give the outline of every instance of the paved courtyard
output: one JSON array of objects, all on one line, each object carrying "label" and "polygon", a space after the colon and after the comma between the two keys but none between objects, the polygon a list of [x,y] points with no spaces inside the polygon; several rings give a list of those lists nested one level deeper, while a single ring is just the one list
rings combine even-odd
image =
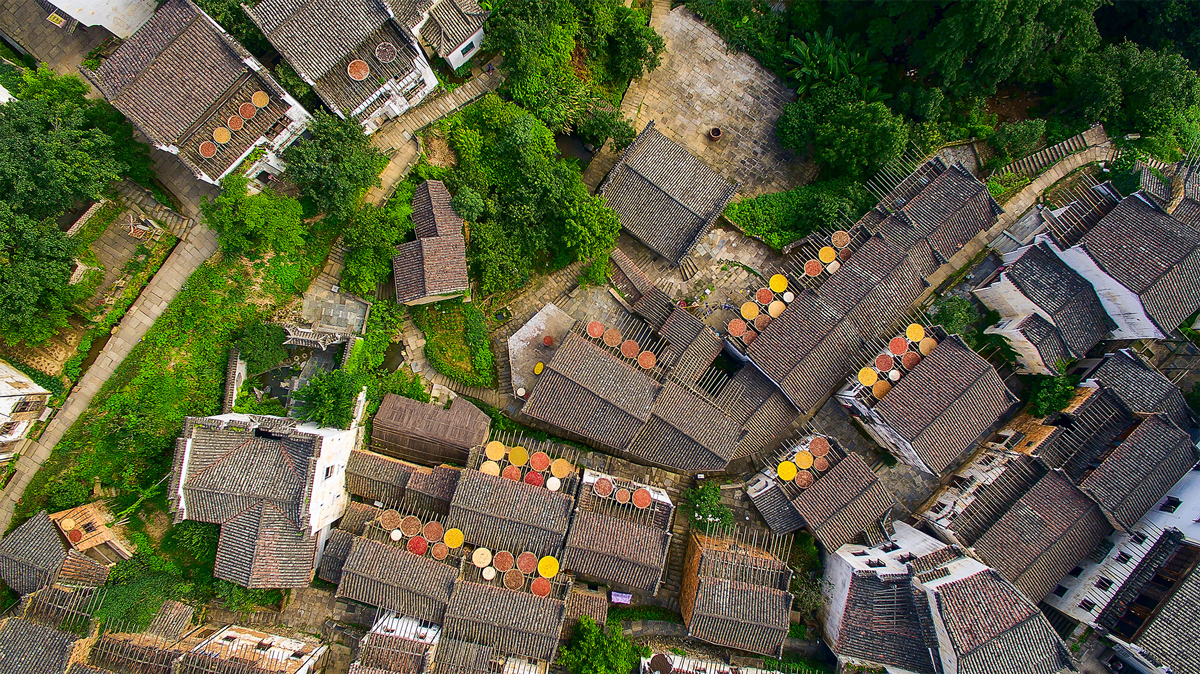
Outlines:
[{"label": "paved courtyard", "polygon": [[35,0],[3,0],[0,4],[0,31],[18,43],[41,63],[45,63],[61,74],[78,74],[78,67],[90,51],[112,35],[102,27],[88,27],[69,21],[61,28],[47,20],[49,12]]},{"label": "paved courtyard", "polygon": [[[780,146],[773,131],[785,105],[796,97],[793,91],[746,53],[730,53],[718,34],[684,6],[667,12],[656,2],[653,24],[667,43],[660,67],[629,86],[621,110],[634,120],[639,132],[652,119],[657,129],[683,145],[729,180],[740,183],[739,195],[743,197],[786,190],[808,181],[814,169],[811,163],[796,161],[794,154]],[[714,142],[708,138],[710,128],[721,127],[722,139]]]}]

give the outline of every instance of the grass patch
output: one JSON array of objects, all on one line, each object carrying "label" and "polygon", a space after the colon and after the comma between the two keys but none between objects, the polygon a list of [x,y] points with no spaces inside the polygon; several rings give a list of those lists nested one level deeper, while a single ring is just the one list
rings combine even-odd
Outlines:
[{"label": "grass patch", "polygon": [[861,184],[843,179],[805,185],[783,192],[767,194],[730,204],[725,211],[724,216],[749,235],[754,236],[773,248],[778,249],[811,233],[820,227],[841,222],[839,213],[844,213],[852,220],[856,220],[874,204],[874,199]]},{"label": "grass patch", "polygon": [[609,608],[607,623],[620,623],[628,621],[650,620],[677,623],[684,623],[681,614],[663,607],[650,605],[626,606],[614,605]]},{"label": "grass patch", "polygon": [[440,373],[464,385],[488,388],[495,387],[496,375],[494,360],[487,334],[485,317],[475,304],[455,299],[436,303],[409,307],[414,322],[426,335],[425,355],[431,366]]}]

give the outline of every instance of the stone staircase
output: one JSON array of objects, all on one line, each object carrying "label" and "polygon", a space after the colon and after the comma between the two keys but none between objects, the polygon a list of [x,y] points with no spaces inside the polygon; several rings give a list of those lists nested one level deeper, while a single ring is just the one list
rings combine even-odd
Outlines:
[{"label": "stone staircase", "polygon": [[498,379],[498,391],[501,396],[508,395],[514,395],[510,365],[510,360],[507,345],[507,341],[502,336],[493,343]]},{"label": "stone staircase", "polygon": [[118,192],[126,201],[130,205],[141,211],[145,217],[152,219],[158,223],[173,235],[181,239],[185,238],[195,224],[195,221],[160,203],[151,192],[127,179],[117,183],[116,188]]},{"label": "stone staircase", "polygon": [[682,261],[679,267],[680,276],[684,281],[688,281],[695,277],[699,273],[699,269],[690,256]]},{"label": "stone staircase", "polygon": [[344,267],[346,249],[339,238],[332,248],[321,271],[310,285],[310,290],[320,289],[333,292],[333,288],[339,286],[341,273]]},{"label": "stone staircase", "polygon": [[1029,156],[1009,164],[994,171],[992,175],[1011,173],[1032,178],[1036,176],[1066,157],[1096,145],[1100,145],[1108,141],[1107,137],[1102,126],[1096,126],[1082,133],[1067,139],[1053,146],[1045,148]]}]

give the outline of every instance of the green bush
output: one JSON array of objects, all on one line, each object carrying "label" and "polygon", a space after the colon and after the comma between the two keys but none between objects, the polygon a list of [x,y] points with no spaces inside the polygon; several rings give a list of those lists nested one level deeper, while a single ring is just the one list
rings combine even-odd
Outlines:
[{"label": "green bush", "polygon": [[488,388],[495,384],[495,365],[486,326],[486,319],[476,305],[456,299],[430,304],[413,306],[408,309],[416,324],[426,335],[425,356],[435,370],[464,385]]},{"label": "green bush", "polygon": [[318,373],[303,387],[293,393],[299,418],[305,421],[314,421],[322,427],[348,429],[354,419],[354,414],[358,396],[361,392],[364,383],[361,377],[344,369]]},{"label": "green bush", "polygon": [[1061,376],[1055,377],[1039,376],[1033,378],[1032,394],[1029,410],[1030,415],[1036,417],[1044,417],[1051,413],[1065,409],[1074,396],[1074,387],[1078,378],[1071,376]]},{"label": "green bush", "polygon": [[706,529],[711,528],[715,529],[730,527],[733,522],[733,513],[722,501],[719,483],[710,480],[702,483],[696,487],[687,489],[684,493],[683,500],[691,512],[692,525]]},{"label": "green bush", "polygon": [[286,339],[286,334],[283,328],[277,325],[263,322],[256,322],[245,329],[237,340],[236,345],[240,351],[242,359],[246,360],[248,375],[252,377],[275,368],[288,357],[288,351],[283,344]]},{"label": "green bush", "polygon": [[58,511],[69,509],[82,505],[90,499],[90,491],[89,486],[80,480],[75,474],[62,474],[57,481],[50,487],[48,504],[51,510]]},{"label": "green bush", "polygon": [[220,525],[190,520],[186,520],[173,526],[169,534],[177,546],[201,561],[213,562],[215,558],[220,531]]},{"label": "green bush", "polygon": [[1029,119],[1000,125],[996,132],[990,137],[988,142],[1002,159],[1007,162],[1018,160],[1032,154],[1038,150],[1041,145],[1041,141],[1046,129],[1046,121],[1039,119]]},{"label": "green bush", "polygon": [[351,217],[357,210],[363,196],[369,188],[379,185],[379,174],[387,166],[388,158],[373,145],[355,118],[343,119],[318,109],[307,127],[313,138],[293,143],[284,153],[288,166],[285,176],[299,188],[302,195],[311,199],[319,210],[339,220]]},{"label": "green bush", "polygon": [[861,184],[845,179],[836,179],[802,186],[783,192],[766,194],[730,204],[725,211],[725,216],[748,234],[760,238],[771,247],[778,249],[811,233],[821,227],[841,221],[840,212],[855,221],[874,205],[874,199]]},{"label": "green bush", "polygon": [[248,612],[260,608],[276,608],[284,600],[282,591],[274,589],[249,589],[221,579],[216,579],[214,585],[215,594],[225,605],[228,609],[237,612]]},{"label": "green bush", "polygon": [[642,657],[649,657],[651,650],[645,646],[636,646],[618,629],[608,629],[598,624],[589,616],[584,615],[580,617],[568,644],[561,649],[557,663],[573,674],[629,674]]},{"label": "green bush", "polygon": [[992,175],[987,181],[987,187],[993,199],[1002,204],[1020,191],[1031,182],[1030,178],[1024,175],[1011,172],[1003,172]]},{"label": "green bush", "polygon": [[228,251],[238,254],[257,254],[269,248],[281,253],[292,252],[303,244],[306,227],[302,221],[302,207],[297,200],[278,195],[268,188],[257,194],[251,195],[247,192],[248,178],[237,172],[228,174],[221,182],[222,192],[213,201],[205,197],[201,205],[205,223],[218,233],[223,247]]},{"label": "green bush", "polygon": [[948,296],[937,301],[930,313],[931,317],[938,321],[949,334],[962,335],[977,322],[980,316],[974,304],[968,299],[962,297]]}]

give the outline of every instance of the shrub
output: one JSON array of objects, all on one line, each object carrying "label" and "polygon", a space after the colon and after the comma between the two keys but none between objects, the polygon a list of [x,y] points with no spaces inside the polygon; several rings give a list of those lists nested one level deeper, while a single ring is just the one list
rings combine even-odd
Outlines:
[{"label": "shrub", "polygon": [[951,296],[942,298],[935,304],[931,314],[946,330],[950,334],[963,335],[970,326],[974,325],[979,320],[979,313],[974,304],[967,298]]},{"label": "shrub", "polygon": [[273,589],[249,589],[221,579],[216,579],[214,585],[215,594],[225,605],[228,609],[237,612],[246,612],[262,607],[270,608],[278,606],[283,600],[282,591]]},{"label": "shrub", "polygon": [[343,369],[327,372],[323,372],[316,375],[302,388],[295,391],[293,395],[297,402],[297,409],[300,420],[317,422],[322,427],[348,429],[353,421],[357,398],[362,390],[363,384],[361,377]]},{"label": "shrub", "polygon": [[310,140],[293,143],[284,153],[288,166],[285,176],[299,187],[301,194],[312,199],[319,210],[339,219],[344,219],[355,212],[362,197],[369,188],[379,185],[379,175],[388,163],[387,157],[374,146],[355,119],[343,119],[319,110],[309,124]]},{"label": "shrub", "polygon": [[170,534],[176,544],[198,560],[211,562],[215,560],[217,546],[220,530],[219,525],[215,524],[190,520],[186,520],[177,524],[171,529]]},{"label": "shrub", "polygon": [[82,505],[87,502],[90,496],[90,488],[73,474],[69,472],[60,475],[49,491],[49,500],[48,504],[52,510],[57,511],[69,509]]},{"label": "shrub", "polygon": [[685,491],[683,497],[684,501],[691,510],[693,525],[705,528],[721,528],[731,526],[733,521],[733,512],[722,502],[720,486],[714,481],[707,481]]},{"label": "shrub", "polygon": [[1031,182],[1029,177],[1011,172],[1002,172],[988,178],[987,187],[993,199],[1002,204],[1026,186]]},{"label": "shrub", "polygon": [[234,253],[256,253],[269,248],[282,253],[293,251],[303,244],[306,227],[302,221],[302,207],[297,200],[275,194],[270,188],[250,196],[247,191],[248,180],[243,174],[231,173],[221,180],[222,193],[211,201],[206,197],[201,205],[205,223],[218,232],[223,248]]},{"label": "shrub", "polygon": [[809,234],[828,223],[840,221],[840,213],[855,221],[873,205],[874,200],[861,184],[843,178],[800,186],[784,192],[767,194],[730,204],[725,211],[725,216],[748,234],[759,238],[772,247],[778,249]]},{"label": "shrub", "polygon": [[598,624],[589,616],[583,615],[575,627],[571,640],[560,652],[558,663],[566,668],[572,674],[629,674],[641,658],[650,656],[650,649],[645,646],[636,646],[617,629],[606,630],[604,626]]},{"label": "shrub", "polygon": [[432,304],[410,307],[410,313],[418,327],[426,334],[425,356],[435,370],[456,381],[468,386],[491,387],[495,381],[495,366],[487,331],[485,317],[475,304],[455,299]]},{"label": "shrub", "polygon": [[1072,376],[1062,376],[1054,377],[1043,376],[1034,378],[1033,391],[1029,411],[1030,415],[1036,417],[1044,417],[1049,414],[1066,408],[1074,396],[1074,388],[1077,378]]},{"label": "shrub", "polygon": [[1046,121],[1039,119],[1029,119],[1000,125],[995,134],[989,139],[989,143],[998,154],[1007,161],[1014,161],[1032,154],[1040,147],[1042,137],[1046,129]]},{"label": "shrub", "polygon": [[288,357],[288,352],[283,344],[286,339],[286,333],[280,326],[259,321],[252,324],[243,330],[236,343],[242,357],[247,363],[248,375],[253,376],[275,368]]}]

